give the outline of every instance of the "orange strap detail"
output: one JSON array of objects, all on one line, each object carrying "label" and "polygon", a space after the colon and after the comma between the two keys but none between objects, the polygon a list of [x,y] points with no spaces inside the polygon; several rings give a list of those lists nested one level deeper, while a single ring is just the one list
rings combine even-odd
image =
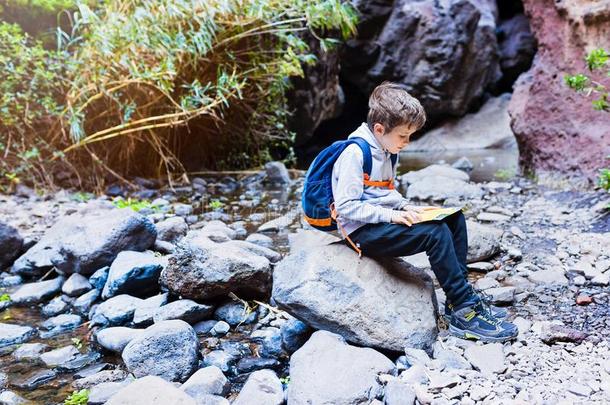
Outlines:
[{"label": "orange strap detail", "polygon": [[362,252],[356,244],[349,237],[344,230],[339,221],[337,221],[338,214],[336,210],[333,202],[330,206],[332,219],[335,220],[341,232],[344,237],[350,244],[357,253],[359,258],[362,256]]},{"label": "orange strap detail", "polygon": [[393,179],[392,179],[385,181],[372,181],[367,173],[364,173],[364,179],[363,181],[364,185],[377,187],[381,187],[385,188],[394,189],[394,184]]},{"label": "orange strap detail", "polygon": [[327,218],[317,219],[306,216],[308,215],[303,214],[305,218],[305,219],[309,224],[317,226],[330,226],[331,224],[331,218]]}]

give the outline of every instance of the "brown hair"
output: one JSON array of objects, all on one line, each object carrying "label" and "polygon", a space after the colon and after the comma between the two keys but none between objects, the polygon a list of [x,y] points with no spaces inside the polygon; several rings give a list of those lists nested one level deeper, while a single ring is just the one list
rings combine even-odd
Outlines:
[{"label": "brown hair", "polygon": [[373,90],[369,98],[367,120],[368,127],[372,131],[375,123],[381,123],[387,132],[400,125],[408,124],[415,127],[416,130],[422,129],[426,121],[426,114],[420,102],[414,97],[409,94],[405,85],[388,81],[384,81]]}]

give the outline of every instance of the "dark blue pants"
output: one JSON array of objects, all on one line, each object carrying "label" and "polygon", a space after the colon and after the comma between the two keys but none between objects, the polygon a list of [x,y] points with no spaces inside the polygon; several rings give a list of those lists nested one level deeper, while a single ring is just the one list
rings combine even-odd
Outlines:
[{"label": "dark blue pants", "polygon": [[364,225],[353,232],[349,235],[353,242],[359,244],[363,254],[372,257],[401,257],[426,252],[433,271],[449,302],[456,306],[471,300],[476,300],[471,286],[467,280],[466,258],[468,245],[466,223],[463,213],[459,211],[439,221],[433,221],[415,224],[410,227],[400,224],[381,223]]}]

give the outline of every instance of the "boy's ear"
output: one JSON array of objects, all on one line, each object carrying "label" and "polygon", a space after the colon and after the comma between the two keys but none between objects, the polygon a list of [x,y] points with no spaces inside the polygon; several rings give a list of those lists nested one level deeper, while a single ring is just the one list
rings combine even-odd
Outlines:
[{"label": "boy's ear", "polygon": [[382,124],[378,123],[375,123],[373,127],[373,133],[378,135],[383,136],[385,133],[385,128]]}]

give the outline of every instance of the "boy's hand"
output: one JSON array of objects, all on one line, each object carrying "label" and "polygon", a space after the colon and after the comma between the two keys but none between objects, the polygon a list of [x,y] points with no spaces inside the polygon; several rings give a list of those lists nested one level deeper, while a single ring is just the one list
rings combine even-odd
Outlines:
[{"label": "boy's hand", "polygon": [[403,210],[405,211],[396,210],[392,216],[392,220],[391,223],[398,224],[402,224],[407,226],[411,226],[412,224],[417,223],[420,219],[419,214],[418,216],[418,211],[410,210]]}]

